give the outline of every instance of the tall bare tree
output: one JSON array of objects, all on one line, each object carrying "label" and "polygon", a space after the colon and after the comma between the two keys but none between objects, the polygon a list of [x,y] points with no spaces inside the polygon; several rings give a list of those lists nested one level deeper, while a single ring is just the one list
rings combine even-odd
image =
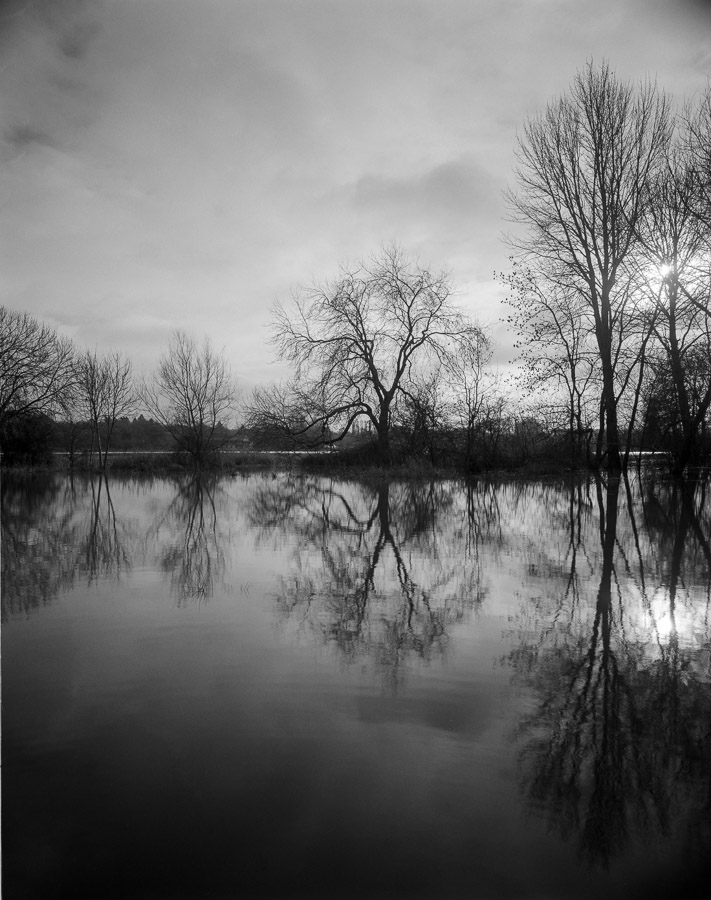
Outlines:
[{"label": "tall bare tree", "polygon": [[579,296],[592,316],[602,378],[601,405],[607,442],[607,466],[613,470],[621,467],[618,409],[617,364],[627,327],[635,318],[628,315],[627,262],[636,245],[638,221],[643,211],[647,185],[663,164],[671,126],[668,100],[649,82],[636,87],[620,81],[606,64],[597,67],[591,62],[576,77],[568,94],[549,104],[545,113],[527,121],[518,143],[517,191],[508,195],[516,220],[528,227],[525,237],[511,240],[530,267],[554,283]]},{"label": "tall bare tree", "polygon": [[74,384],[74,349],[70,340],[58,335],[55,330],[26,313],[22,314],[0,306],[0,431],[12,420],[32,414],[43,413],[51,415],[61,410],[69,400]]},{"label": "tall bare tree", "polygon": [[92,431],[92,447],[96,443],[100,466],[106,469],[111,438],[117,421],[120,417],[127,415],[135,408],[136,398],[133,381],[131,360],[116,351],[103,356],[94,351],[85,351],[79,358],[77,365],[77,378],[80,404],[91,425]]},{"label": "tall bare tree", "polygon": [[455,306],[448,274],[435,273],[408,258],[399,248],[391,245],[365,262],[343,267],[335,280],[298,291],[289,307],[278,304],[274,310],[273,341],[279,358],[295,366],[295,378],[288,391],[294,402],[285,404],[292,412],[299,408],[304,420],[301,431],[319,429],[324,441],[340,441],[357,418],[364,417],[374,426],[380,459],[387,462],[391,457],[391,425],[395,404],[417,373],[429,370],[451,371],[465,350],[471,354],[486,344],[482,331]]},{"label": "tall bare tree", "polygon": [[701,433],[711,402],[711,367],[708,362],[711,351],[711,263],[708,258],[711,228],[698,213],[699,193],[698,172],[684,142],[670,150],[665,170],[650,184],[648,201],[639,225],[639,233],[644,251],[640,261],[640,279],[654,313],[652,318],[654,335],[662,353],[657,381],[661,385],[668,381],[672,387],[674,412],[670,423],[673,434],[673,452],[677,467],[681,470],[698,456]]},{"label": "tall bare tree", "polygon": [[200,344],[179,329],[173,335],[167,352],[161,359],[152,382],[144,385],[141,391],[141,398],[150,414],[168,430],[179,448],[189,453],[194,463],[200,465],[225,441],[218,426],[225,425],[224,419],[233,413],[236,399],[236,387],[223,355],[215,351],[207,338]]}]

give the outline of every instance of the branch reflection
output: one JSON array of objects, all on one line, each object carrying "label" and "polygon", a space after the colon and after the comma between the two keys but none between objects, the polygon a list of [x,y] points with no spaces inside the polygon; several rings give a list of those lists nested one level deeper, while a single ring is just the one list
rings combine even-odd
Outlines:
[{"label": "branch reflection", "polygon": [[29,615],[35,610],[51,602],[61,587],[71,585],[76,573],[76,544],[81,525],[81,517],[77,515],[77,499],[75,485],[48,472],[26,474],[4,473],[1,480],[2,586],[2,622],[15,615]]},{"label": "branch reflection", "polygon": [[130,536],[126,533],[126,524],[118,520],[111,495],[108,476],[104,472],[96,479],[90,476],[91,507],[89,523],[80,545],[80,558],[90,584],[101,577],[119,579],[131,566],[131,555],[129,549]]},{"label": "branch reflection", "polygon": [[259,530],[261,540],[291,542],[290,572],[282,579],[277,599],[280,622],[337,648],[347,663],[371,661],[382,673],[387,686],[396,691],[408,663],[428,662],[446,652],[449,628],[479,605],[486,593],[474,533],[492,528],[492,522],[482,521],[475,503],[463,508],[461,487],[452,483],[350,482],[294,476],[265,483],[256,491],[249,512],[250,523]]},{"label": "branch reflection", "polygon": [[220,491],[216,477],[197,472],[183,477],[177,481],[175,495],[158,526],[158,530],[167,523],[171,533],[170,542],[159,551],[160,567],[170,576],[171,592],[180,606],[192,600],[202,601],[212,597],[215,581],[223,578],[225,570],[225,556],[218,526],[218,517],[216,501]]},{"label": "branch reflection", "polygon": [[[711,693],[709,607],[711,592],[711,555],[706,537],[709,525],[705,483],[661,483],[653,479],[633,484],[613,479],[595,484],[597,516],[588,501],[590,492],[571,487],[567,573],[560,571],[560,590],[533,598],[523,607],[511,658],[517,680],[534,690],[537,706],[520,725],[522,789],[532,810],[547,817],[552,828],[565,838],[576,839],[580,853],[590,862],[606,867],[627,845],[655,835],[670,839],[684,829],[709,848],[711,812]],[[586,559],[590,571],[578,572],[579,557]]]},{"label": "branch reflection", "polygon": [[10,616],[22,613],[26,615],[51,602],[60,590],[69,588],[84,575],[90,584],[101,579],[118,579],[130,569],[136,534],[133,522],[120,520],[115,510],[107,477],[72,478],[45,472],[25,473],[5,472],[2,479],[2,617],[5,622]]}]

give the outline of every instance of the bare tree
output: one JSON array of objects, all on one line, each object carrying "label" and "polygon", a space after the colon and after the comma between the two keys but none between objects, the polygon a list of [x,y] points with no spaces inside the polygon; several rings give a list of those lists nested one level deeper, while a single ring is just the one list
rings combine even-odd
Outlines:
[{"label": "bare tree", "polygon": [[634,321],[626,309],[629,299],[626,264],[636,245],[638,223],[644,207],[648,183],[662,165],[670,135],[669,101],[649,82],[636,89],[618,80],[607,64],[597,67],[591,62],[576,77],[569,93],[549,105],[545,113],[527,122],[518,144],[518,191],[508,195],[516,220],[529,227],[526,237],[512,242],[531,268],[583,301],[593,322],[602,378],[601,406],[606,434],[607,466],[613,470],[621,467],[618,415],[619,387],[616,382],[621,343],[627,336],[627,325]]},{"label": "bare tree", "polygon": [[696,105],[690,105],[685,112],[686,140],[686,149],[689,155],[694,181],[695,189],[692,198],[692,208],[694,213],[704,224],[708,232],[711,228],[711,84],[702,95]]},{"label": "bare tree", "polygon": [[126,415],[135,408],[136,400],[133,383],[131,360],[117,352],[101,356],[94,351],[85,351],[77,362],[77,377],[80,403],[92,429],[92,449],[96,441],[100,466],[106,469],[111,439],[117,419]]},{"label": "bare tree", "polygon": [[[674,440],[672,449],[677,467],[681,470],[698,456],[701,433],[711,402],[711,381],[708,364],[711,347],[711,268],[707,254],[711,226],[698,214],[699,190],[698,172],[684,144],[670,150],[665,170],[650,184],[648,201],[639,225],[639,233],[644,251],[640,264],[640,280],[653,313],[652,320],[654,336],[662,351],[656,382],[660,385],[670,381],[673,392],[674,413],[671,424]],[[700,384],[698,377],[702,372],[705,376]]]},{"label": "bare tree", "polygon": [[74,384],[74,349],[70,340],[59,336],[55,330],[26,313],[22,314],[0,306],[0,430],[13,419],[33,414],[44,413],[51,416],[61,409],[69,400]]},{"label": "bare tree", "polygon": [[485,367],[492,355],[490,343],[484,333],[480,332],[479,338],[468,343],[455,358],[451,371],[452,399],[451,406],[453,422],[464,431],[464,453],[465,465],[469,467],[474,463],[475,435],[477,430],[487,418],[492,406],[496,404],[500,396],[496,380],[486,376]]},{"label": "bare tree", "polygon": [[295,378],[290,388],[289,410],[299,409],[304,419],[301,432],[319,430],[325,443],[342,439],[358,417],[366,417],[376,431],[379,456],[384,462],[391,459],[390,433],[395,403],[418,373],[439,367],[442,372],[450,372],[464,348],[482,347],[486,342],[479,327],[469,320],[454,304],[450,282],[446,273],[434,273],[407,258],[400,249],[392,245],[365,262],[342,267],[336,280],[297,292],[289,309],[278,303],[274,310],[273,339],[279,359],[295,365]]},{"label": "bare tree", "polygon": [[441,367],[437,366],[427,373],[414,377],[402,391],[392,411],[392,420],[402,432],[407,441],[408,455],[416,457],[427,457],[432,464],[436,464],[439,453],[450,443],[449,427],[452,414],[452,398],[448,389],[449,373],[443,373]]},{"label": "bare tree", "polygon": [[512,310],[506,322],[516,330],[518,358],[523,367],[519,381],[526,393],[535,395],[544,390],[546,396],[547,424],[556,424],[562,418],[568,433],[571,455],[578,460],[588,448],[593,416],[590,399],[593,390],[598,396],[599,387],[598,378],[599,370],[598,355],[591,339],[593,329],[586,316],[587,310],[579,294],[569,292],[554,283],[539,280],[530,269],[519,267],[514,260],[513,271],[500,277],[511,293],[506,301]]},{"label": "bare tree", "polygon": [[235,408],[236,388],[228,367],[222,355],[213,349],[207,337],[200,346],[190,337],[178,329],[173,335],[167,352],[161,359],[152,383],[144,384],[140,397],[151,415],[167,429],[180,449],[188,452],[195,463],[200,465],[223,444],[226,437],[221,431],[225,417],[230,416]]}]

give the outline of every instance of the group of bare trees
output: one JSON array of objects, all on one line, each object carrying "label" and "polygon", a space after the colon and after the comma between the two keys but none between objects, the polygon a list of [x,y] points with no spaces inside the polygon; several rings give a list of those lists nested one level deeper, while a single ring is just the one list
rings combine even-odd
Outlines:
[{"label": "group of bare trees", "polygon": [[[504,275],[512,311],[508,323],[517,331],[524,396],[538,398],[535,414],[550,430],[566,431],[573,456],[617,471],[627,464],[635,434],[671,451],[679,471],[699,459],[711,396],[711,90],[676,114],[668,97],[649,81],[637,86],[621,81],[607,64],[589,63],[576,77],[570,90],[525,124],[518,143],[517,188],[507,195],[515,218],[524,228],[510,239],[514,251],[512,271]],[[359,417],[370,423],[381,460],[390,460],[392,426],[401,424],[421,451],[434,448],[432,436],[456,429],[470,462],[474,433],[492,436],[505,417],[483,374],[492,350],[483,330],[457,310],[448,277],[414,263],[394,246],[365,262],[342,268],[336,280],[298,291],[291,305],[275,307],[272,335],[278,358],[294,367],[290,383],[256,392],[249,410],[252,425],[316,445],[340,441]]]},{"label": "group of bare trees", "polygon": [[505,276],[513,309],[510,321],[518,332],[527,388],[544,388],[549,398],[553,383],[561,389],[559,406],[574,442],[586,444],[595,430],[597,437],[596,458],[614,470],[624,465],[635,426],[655,424],[681,469],[698,457],[711,398],[711,91],[676,115],[669,99],[650,82],[635,86],[618,79],[608,65],[596,66],[591,62],[576,78],[570,91],[525,124],[518,146],[517,189],[508,195],[515,217],[526,230],[512,241],[515,252],[513,272]]},{"label": "group of bare trees", "polygon": [[[650,81],[637,86],[621,81],[608,66],[588,63],[566,93],[525,123],[518,142],[517,188],[508,194],[514,217],[524,228],[512,239],[514,269],[505,276],[512,312],[508,321],[518,334],[525,395],[541,397],[535,414],[568,434],[572,453],[617,471],[626,464],[635,431],[671,451],[680,470],[697,460],[705,439],[706,418],[711,404],[711,88],[694,104],[675,114],[670,100]],[[299,289],[288,304],[273,309],[272,340],[278,359],[294,369],[289,382],[256,390],[246,408],[246,425],[272,442],[304,447],[334,445],[364,422],[383,463],[393,459],[393,433],[407,434],[411,451],[434,456],[442,434],[455,434],[467,463],[472,463],[476,435],[495,442],[501,434],[502,400],[485,372],[492,350],[486,332],[457,307],[449,274],[428,269],[393,244],[363,262],[343,266],[333,280]],[[116,419],[141,405],[198,464],[216,447],[220,423],[233,412],[236,391],[223,355],[177,331],[152,380],[136,387],[130,361],[120,353],[75,352],[70,342],[30,317],[1,309],[0,314],[0,429],[33,413],[61,414],[91,423],[91,448],[104,468]]]},{"label": "group of bare trees", "polygon": [[21,314],[0,306],[0,448],[5,449],[18,441],[18,429],[24,429],[24,448],[31,457],[38,430],[29,426],[54,417],[67,423],[70,456],[80,449],[94,455],[100,467],[105,470],[117,420],[145,408],[172,436],[177,446],[199,464],[217,447],[217,429],[233,411],[236,396],[235,385],[223,356],[214,350],[207,339],[201,345],[180,331],[175,333],[152,379],[138,383],[130,358],[115,350],[102,354],[94,350],[78,351],[70,340],[28,314]]}]

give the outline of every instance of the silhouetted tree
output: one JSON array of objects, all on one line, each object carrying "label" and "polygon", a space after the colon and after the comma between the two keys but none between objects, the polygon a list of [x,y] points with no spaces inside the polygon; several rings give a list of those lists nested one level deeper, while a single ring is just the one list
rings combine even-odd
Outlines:
[{"label": "silhouetted tree", "polygon": [[440,371],[438,367],[426,376],[414,377],[395,405],[392,417],[394,424],[403,435],[402,443],[406,445],[408,456],[427,458],[431,464],[435,464],[441,451],[445,450],[451,415],[451,399],[446,396]]},{"label": "silhouetted tree", "polygon": [[55,330],[26,313],[20,314],[0,305],[0,442],[9,423],[22,417],[57,414],[70,401],[74,385],[74,347],[69,339],[59,336]]},{"label": "silhouetted tree", "polygon": [[[637,324],[630,306],[629,275],[625,267],[637,243],[637,229],[647,195],[647,185],[663,163],[670,134],[669,103],[649,82],[636,89],[618,80],[607,64],[597,67],[592,62],[576,76],[571,91],[548,106],[544,114],[528,121],[518,144],[518,191],[508,195],[516,219],[528,228],[528,235],[512,242],[532,270],[584,304],[593,327],[601,373],[601,403],[608,467],[613,470],[621,468],[618,404],[620,393],[618,381],[622,348]],[[632,344],[637,350],[640,342],[635,334]]]},{"label": "silhouetted tree", "polygon": [[479,337],[462,347],[452,362],[448,387],[451,394],[451,417],[453,426],[464,430],[464,465],[469,468],[473,465],[475,454],[475,436],[483,421],[485,421],[492,407],[497,406],[501,394],[493,377],[486,375],[485,368],[492,355],[491,345],[484,332],[480,332]]},{"label": "silhouetted tree", "polygon": [[167,352],[161,359],[152,382],[143,386],[140,396],[152,416],[169,431],[179,449],[186,451],[197,466],[203,464],[215,450],[221,446],[228,437],[219,429],[223,419],[233,413],[236,399],[236,389],[224,357],[214,350],[207,337],[200,346],[182,331],[175,331]]},{"label": "silhouetted tree", "polygon": [[295,378],[287,393],[288,400],[271,410],[265,402],[258,403],[258,411],[266,422],[279,416],[285,408],[289,412],[282,424],[291,429],[289,418],[299,413],[306,422],[298,431],[321,430],[325,444],[341,440],[358,417],[366,417],[374,426],[380,458],[387,462],[391,456],[391,428],[395,404],[413,382],[413,373],[436,366],[443,375],[449,372],[457,359],[488,347],[481,330],[454,306],[450,281],[445,273],[435,273],[409,260],[399,248],[391,246],[366,262],[342,267],[339,276],[332,282],[299,291],[289,308],[279,304],[274,309],[273,339],[279,359],[295,365]]},{"label": "silhouetted tree", "polygon": [[545,425],[549,428],[563,427],[567,429],[570,451],[574,462],[587,455],[597,402],[591,404],[591,395],[599,396],[599,360],[597,349],[591,342],[591,330],[586,304],[578,293],[568,291],[549,281],[540,282],[531,270],[518,267],[515,260],[513,272],[500,276],[510,292],[507,302],[513,310],[506,321],[516,330],[518,357],[523,366],[520,382],[523,389],[533,394],[545,392],[543,407]]},{"label": "silhouetted tree", "polygon": [[132,366],[129,359],[116,352],[103,356],[91,351],[85,351],[77,362],[77,380],[80,406],[91,425],[92,431],[92,449],[95,440],[100,466],[106,468],[111,440],[117,420],[131,412],[136,404],[132,375]]},{"label": "silhouetted tree", "polygon": [[679,470],[698,459],[702,429],[711,403],[711,367],[702,365],[711,354],[711,267],[707,255],[711,230],[695,212],[698,205],[699,179],[687,149],[683,144],[669,149],[666,166],[648,186],[648,197],[638,228],[644,252],[640,264],[640,282],[654,311],[652,320],[654,337],[662,351],[651,386],[653,405],[658,408],[667,387],[671,388],[671,403],[666,404],[667,425],[672,438],[670,447]]},{"label": "silhouetted tree", "polygon": [[694,175],[695,189],[692,198],[692,208],[694,213],[704,225],[708,234],[711,230],[711,86],[706,88],[696,104],[689,106],[685,114],[686,137],[685,148],[689,155],[691,167]]}]

